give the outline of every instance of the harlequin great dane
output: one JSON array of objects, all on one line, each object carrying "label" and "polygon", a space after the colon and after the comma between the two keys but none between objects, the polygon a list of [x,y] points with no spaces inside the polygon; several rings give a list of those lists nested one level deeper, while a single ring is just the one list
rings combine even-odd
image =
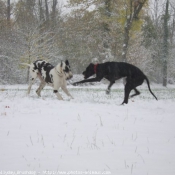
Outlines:
[{"label": "harlequin great dane", "polygon": [[30,94],[30,92],[31,88],[37,77],[41,80],[39,87],[36,91],[37,95],[40,96],[41,91],[45,86],[47,84],[53,87],[54,90],[53,91],[56,95],[59,100],[63,100],[63,99],[57,90],[61,87],[64,92],[70,97],[73,98],[69,92],[67,88],[66,80],[69,79],[71,79],[73,77],[68,60],[64,61],[66,62],[61,61],[61,63],[58,63],[55,67],[49,63],[44,60],[37,60],[30,64],[25,63],[21,63],[21,64],[29,67],[30,69],[30,78],[31,76],[30,83],[28,89],[28,94]]},{"label": "harlequin great dane", "polygon": [[[149,80],[148,79],[140,69],[133,65],[123,62],[104,62],[106,63],[98,64],[93,64],[91,63],[82,74],[84,75],[84,80],[77,82],[73,83],[73,85],[77,85],[81,83],[91,82],[95,82],[100,81],[104,78],[105,78],[110,81],[110,83],[107,88],[106,93],[109,94],[112,86],[115,82],[117,80],[121,78],[126,78],[125,91],[124,96],[124,100],[122,103],[122,104],[126,103],[127,105],[128,101],[129,95],[131,91],[132,90],[136,91],[134,92],[136,93],[130,96],[133,97],[140,94],[140,92],[135,88],[140,85],[146,80],[148,87],[148,88],[150,92],[155,98],[157,101],[157,98],[153,93],[150,88]],[[97,77],[88,79],[88,78],[93,75],[96,74],[96,76]]]}]

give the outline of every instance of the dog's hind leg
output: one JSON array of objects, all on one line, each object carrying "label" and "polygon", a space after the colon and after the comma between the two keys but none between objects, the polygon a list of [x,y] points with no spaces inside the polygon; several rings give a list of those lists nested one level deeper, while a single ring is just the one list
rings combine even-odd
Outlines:
[{"label": "dog's hind leg", "polygon": [[129,95],[132,89],[128,82],[127,82],[125,86],[124,99],[123,103],[122,104],[126,103],[127,105],[128,101]]},{"label": "dog's hind leg", "polygon": [[41,81],[39,88],[36,90],[37,95],[40,97],[41,97],[41,93],[40,95],[42,89],[45,87],[46,83],[47,82]]},{"label": "dog's hind leg", "polygon": [[140,92],[135,88],[133,89],[135,92],[136,93],[130,96],[131,98],[140,94]]},{"label": "dog's hind leg", "polygon": [[27,94],[29,95],[31,90],[31,88],[36,79],[37,78],[31,78],[29,85]]},{"label": "dog's hind leg", "polygon": [[30,94],[31,88],[35,81],[38,76],[38,70],[34,70],[34,69],[31,65],[30,70],[30,78],[31,76],[29,85],[28,90],[28,96]]},{"label": "dog's hind leg", "polygon": [[110,94],[111,89],[112,85],[116,82],[114,81],[110,81],[110,85],[109,83],[108,87],[106,91],[106,94]]}]

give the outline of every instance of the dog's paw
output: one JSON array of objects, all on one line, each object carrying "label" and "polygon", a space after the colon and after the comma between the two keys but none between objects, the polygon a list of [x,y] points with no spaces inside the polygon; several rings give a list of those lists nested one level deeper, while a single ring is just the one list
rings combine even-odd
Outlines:
[{"label": "dog's paw", "polygon": [[107,96],[108,95],[110,94],[110,90],[107,89],[106,92]]}]

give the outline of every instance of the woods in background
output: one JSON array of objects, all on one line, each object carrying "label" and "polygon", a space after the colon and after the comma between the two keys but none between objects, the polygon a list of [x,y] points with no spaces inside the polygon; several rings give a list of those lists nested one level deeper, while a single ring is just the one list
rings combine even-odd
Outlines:
[{"label": "woods in background", "polygon": [[61,60],[69,59],[74,74],[81,73],[88,64],[95,58],[100,62],[111,61],[121,61],[128,62],[137,66],[150,77],[152,81],[163,84],[165,86],[169,83],[175,83],[175,41],[174,37],[175,23],[175,4],[168,0],[163,1],[155,0],[151,2],[146,0],[70,0],[64,5],[58,0],[19,0],[15,2],[8,0],[0,0],[0,84],[25,83],[28,81],[28,75],[25,69],[19,66],[20,61],[29,63],[37,59],[44,59],[49,61],[55,65]]}]

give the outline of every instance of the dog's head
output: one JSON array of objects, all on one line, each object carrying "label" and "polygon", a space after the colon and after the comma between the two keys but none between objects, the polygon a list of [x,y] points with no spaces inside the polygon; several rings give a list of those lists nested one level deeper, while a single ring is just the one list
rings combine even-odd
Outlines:
[{"label": "dog's head", "polygon": [[94,68],[94,64],[90,63],[88,67],[86,69],[82,74],[84,75],[84,79],[86,79],[95,74]]},{"label": "dog's head", "polygon": [[71,71],[71,68],[68,60],[66,60],[65,63],[65,68],[64,66],[63,70],[66,74],[66,79],[70,79],[74,76],[73,75]]},{"label": "dog's head", "polygon": [[[60,67],[60,71],[65,74],[67,80],[72,78],[73,76],[72,72],[71,71],[70,65],[68,60],[64,61],[66,62],[61,61]],[[57,65],[57,67],[58,67],[58,66]]]}]

